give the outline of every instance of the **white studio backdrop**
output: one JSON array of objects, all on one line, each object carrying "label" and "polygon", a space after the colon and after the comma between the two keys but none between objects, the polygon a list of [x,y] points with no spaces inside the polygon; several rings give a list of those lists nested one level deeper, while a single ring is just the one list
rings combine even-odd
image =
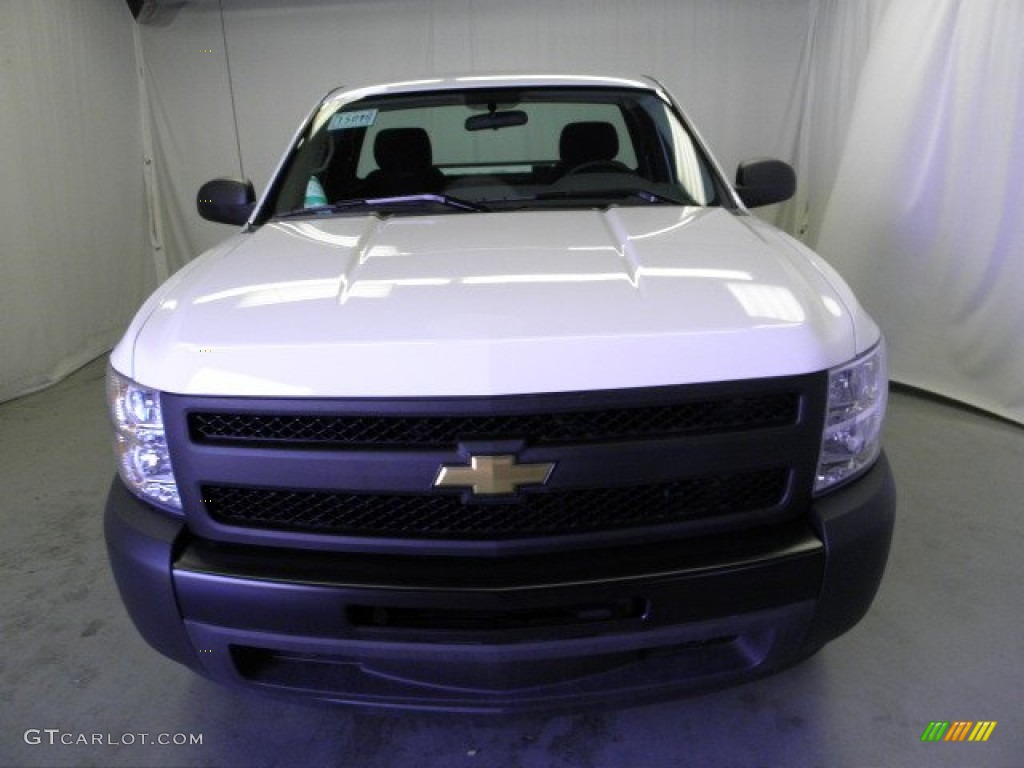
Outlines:
[{"label": "white studio backdrop", "polygon": [[890,3],[863,69],[837,174],[822,219],[817,248],[842,272],[887,333],[896,379],[1024,423],[1024,82],[1024,2],[1014,0],[915,0]]},{"label": "white studio backdrop", "polygon": [[149,254],[140,129],[141,117],[131,18],[124,5],[106,1],[0,0],[0,401],[49,385],[110,348],[139,304],[154,287],[154,266]]},{"label": "white studio backdrop", "polygon": [[[72,4],[89,20],[78,33],[92,36],[88,50],[114,37],[118,43],[104,57],[121,57],[122,101],[109,107],[111,126],[90,125],[89,105],[68,100],[75,121],[96,132],[117,181],[133,192],[114,249],[99,241],[81,246],[75,263],[75,297],[56,291],[51,263],[32,250],[38,223],[11,216],[22,248],[1,252],[0,398],[14,396],[71,368],[92,346],[66,343],[67,328],[111,344],[146,288],[228,234],[228,228],[199,220],[194,201],[199,184],[215,175],[246,175],[262,190],[300,118],[332,86],[468,71],[553,70],[655,75],[679,97],[730,173],[747,156],[773,155],[794,162],[801,182],[794,201],[762,212],[809,243],[840,269],[890,337],[894,379],[947,395],[1024,423],[1024,348],[1018,338],[1024,310],[1015,295],[1024,284],[1024,243],[1015,180],[1024,174],[1024,148],[1018,136],[1024,102],[1024,3],[1019,0],[563,0],[200,0],[158,3],[148,23],[134,26],[126,9],[109,0],[24,0],[0,17],[0,42],[13,22],[35,14],[34,34],[64,23]],[[15,182],[0,181],[4,212],[21,194],[54,132],[36,141]],[[75,222],[90,222],[100,201],[91,193],[66,202],[49,183],[33,188],[50,212],[67,202],[78,206]],[[25,149],[6,140],[8,121],[16,134],[35,131],[28,116],[0,113],[0,158]],[[82,72],[52,45],[45,66],[59,71],[38,87],[54,87],[61,103],[60,71]],[[76,239],[57,215],[46,217],[51,239]],[[95,285],[100,272],[115,299],[99,290],[79,293],[77,282]],[[3,106],[8,103],[9,73],[0,67]],[[71,152],[59,156],[60,169],[75,161]],[[90,81],[76,86],[111,91]],[[142,86],[133,91],[137,64]]]}]

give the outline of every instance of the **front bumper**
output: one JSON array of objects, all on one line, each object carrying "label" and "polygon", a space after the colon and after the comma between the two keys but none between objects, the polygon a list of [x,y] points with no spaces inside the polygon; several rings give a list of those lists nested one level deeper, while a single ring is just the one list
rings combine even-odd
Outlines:
[{"label": "front bumper", "polygon": [[346,555],[210,542],[195,538],[182,523],[134,498],[115,478],[108,497],[105,525],[110,561],[123,599],[140,633],[158,651],[217,681],[361,705],[482,712],[510,711],[658,697],[718,688],[766,674],[800,660],[853,626],[867,612],[884,571],[894,522],[895,490],[885,456],[860,480],[815,501],[805,519],[765,530],[612,550],[584,550],[551,555],[492,557]]}]

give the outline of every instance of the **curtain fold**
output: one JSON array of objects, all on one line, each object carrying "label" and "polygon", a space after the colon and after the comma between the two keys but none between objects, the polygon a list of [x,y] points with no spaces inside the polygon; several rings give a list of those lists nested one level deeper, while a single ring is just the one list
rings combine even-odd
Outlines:
[{"label": "curtain fold", "polygon": [[848,133],[848,128],[862,70],[883,13],[890,0],[819,0],[815,6],[803,47],[798,76],[793,82],[786,122],[778,137],[776,155],[792,161],[800,182],[794,199],[780,206],[772,219],[775,223],[813,246],[817,241]]}]

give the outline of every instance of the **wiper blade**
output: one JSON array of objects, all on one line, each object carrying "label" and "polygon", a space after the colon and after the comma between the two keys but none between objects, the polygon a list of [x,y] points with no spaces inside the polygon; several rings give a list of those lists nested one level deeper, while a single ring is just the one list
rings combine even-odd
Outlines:
[{"label": "wiper blade", "polygon": [[428,203],[437,204],[465,212],[482,212],[488,209],[484,206],[459,198],[446,195],[425,193],[419,194],[373,198],[358,198],[339,201],[331,204],[296,209],[278,214],[276,218],[285,218],[335,213],[360,208],[368,208],[387,207],[393,205]]},{"label": "wiper blade", "polygon": [[539,193],[532,199],[541,200],[607,198],[636,198],[652,204],[687,205],[694,205],[693,201],[689,199],[682,200],[645,189],[630,189],[614,188],[616,189],[582,190],[563,190]]},{"label": "wiper blade", "polygon": [[650,203],[656,203],[676,205],[695,205],[694,201],[688,198],[683,200],[647,190],[634,190],[629,193],[629,196],[638,198],[646,201]]},{"label": "wiper blade", "polygon": [[381,205],[426,202],[436,203],[459,210],[474,212],[482,212],[488,209],[483,205],[452,196],[440,194],[423,193],[410,195],[368,199],[364,202],[371,205]]}]

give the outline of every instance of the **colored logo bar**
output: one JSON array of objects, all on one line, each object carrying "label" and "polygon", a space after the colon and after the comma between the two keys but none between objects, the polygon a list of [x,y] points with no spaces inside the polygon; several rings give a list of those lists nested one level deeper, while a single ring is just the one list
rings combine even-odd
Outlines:
[{"label": "colored logo bar", "polygon": [[921,737],[921,742],[954,741],[972,741],[979,742],[988,741],[998,721],[931,721]]}]

